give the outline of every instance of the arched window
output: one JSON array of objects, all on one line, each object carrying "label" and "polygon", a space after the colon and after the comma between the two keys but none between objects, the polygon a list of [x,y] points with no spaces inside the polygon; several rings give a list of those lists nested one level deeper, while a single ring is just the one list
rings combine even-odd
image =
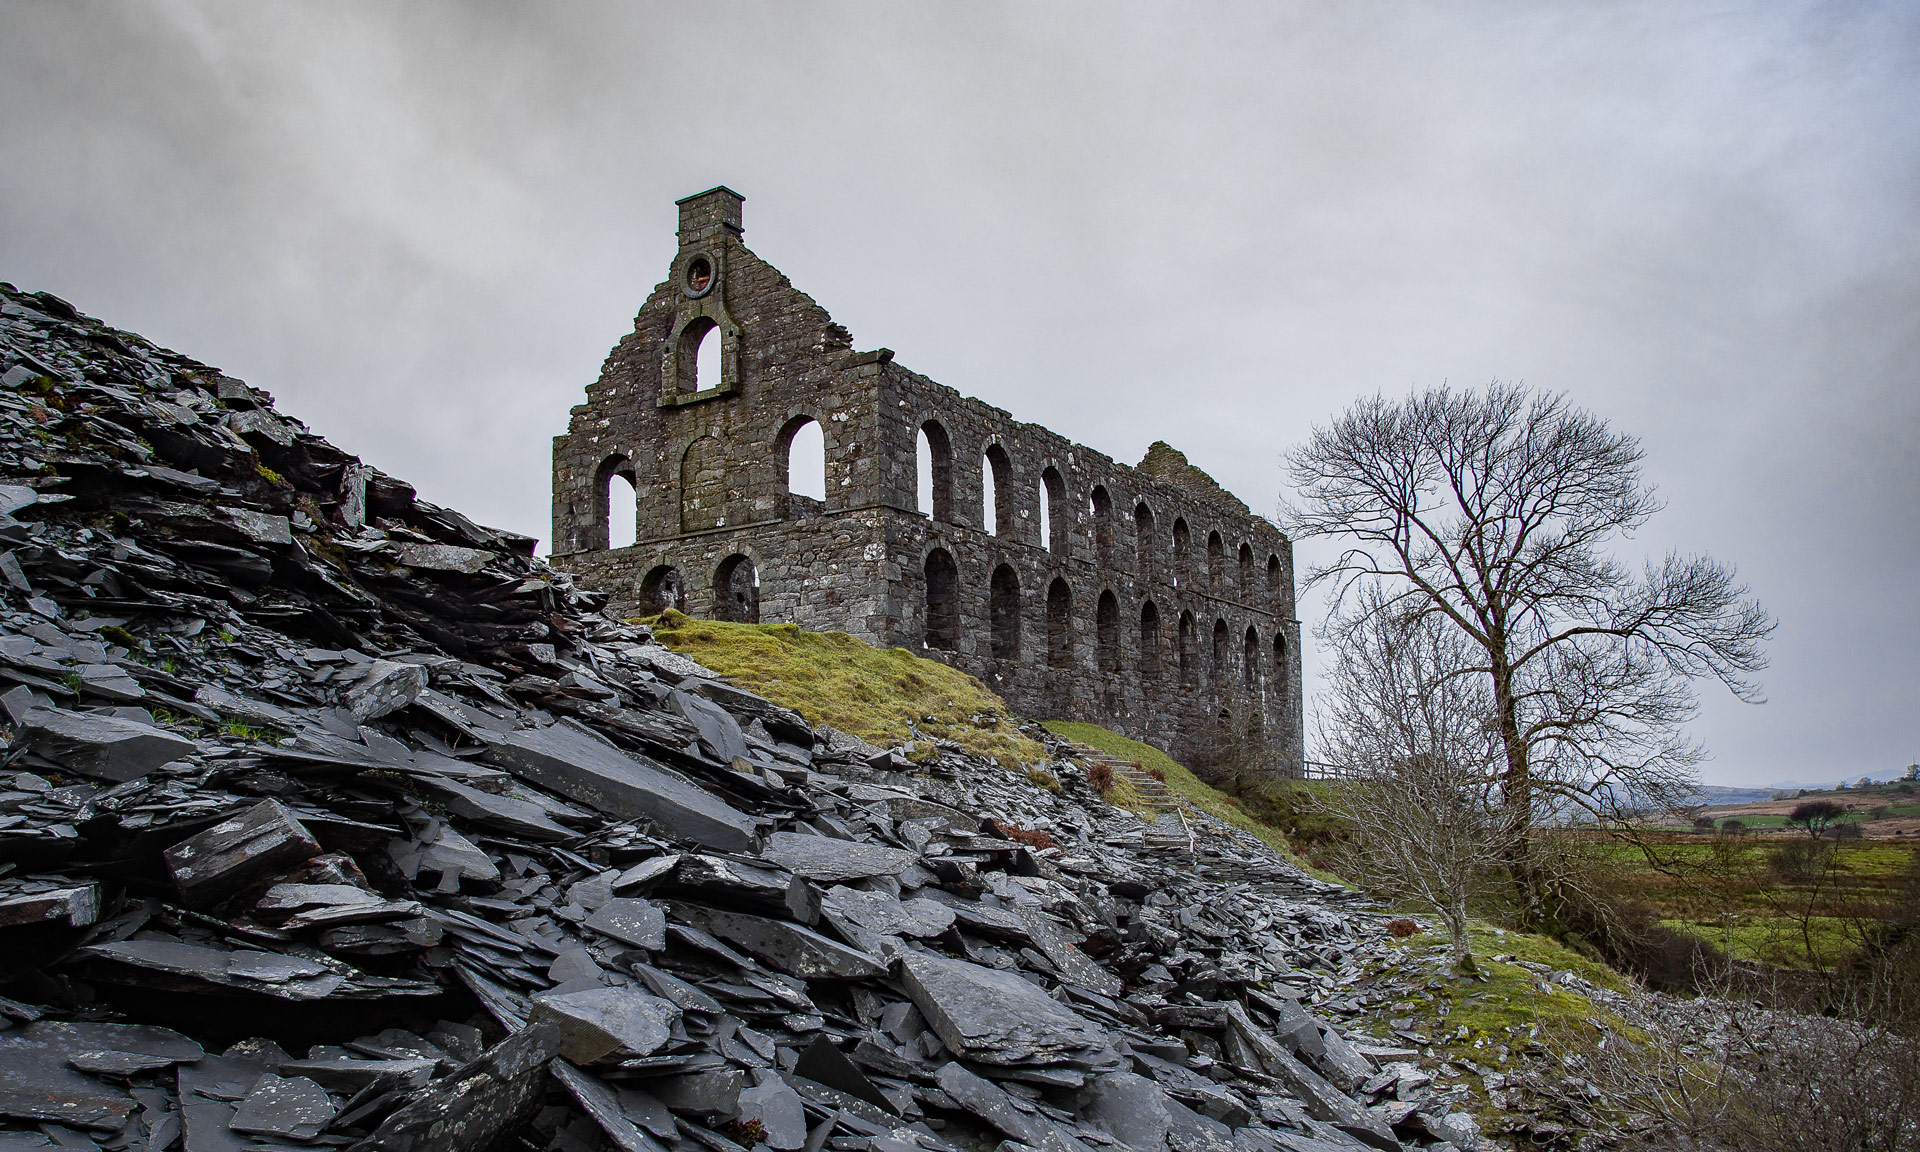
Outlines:
[{"label": "arched window", "polygon": [[678,569],[669,565],[658,565],[648,571],[641,584],[639,599],[642,612],[648,615],[655,615],[668,610],[685,611],[685,586],[683,577]]},{"label": "arched window", "polygon": [[1244,600],[1251,602],[1255,594],[1254,580],[1255,574],[1253,552],[1249,544],[1243,542],[1239,550],[1238,559],[1240,591]]},{"label": "arched window", "polygon": [[922,427],[916,438],[916,453],[918,480],[918,509],[937,522],[951,523],[953,519],[951,440],[938,422],[928,421]]},{"label": "arched window", "polygon": [[1195,656],[1195,641],[1196,623],[1194,615],[1191,611],[1183,611],[1178,619],[1176,643],[1178,668],[1182,684],[1192,684],[1197,670],[1197,662]]},{"label": "arched window", "polygon": [[1018,578],[1012,567],[1002,564],[995,569],[991,577],[989,604],[991,654],[998,660],[1018,660],[1021,641],[1020,594]]},{"label": "arched window", "polygon": [[682,392],[695,392],[719,387],[722,381],[721,352],[723,340],[715,321],[705,316],[693,318],[681,331],[676,347],[675,362],[678,374],[677,384]]},{"label": "arched window", "polygon": [[1207,543],[1207,568],[1208,586],[1217,591],[1224,577],[1224,544],[1219,531],[1211,531]]},{"label": "arched window", "polygon": [[1176,586],[1191,587],[1191,532],[1185,518],[1176,518],[1172,531],[1173,579]]},{"label": "arched window", "polygon": [[983,453],[982,474],[983,509],[981,522],[985,530],[999,538],[1009,540],[1018,538],[1017,504],[1012,488],[1012,466],[1009,456],[999,444],[992,444]]},{"label": "arched window", "polygon": [[1243,676],[1244,686],[1251,692],[1257,692],[1261,681],[1259,637],[1255,627],[1249,626],[1244,634],[1243,653]]},{"label": "arched window", "polygon": [[703,435],[694,440],[685,450],[680,466],[681,530],[685,534],[724,526],[726,517],[726,458],[718,440],[713,435]]},{"label": "arched window", "polygon": [[1154,515],[1146,503],[1140,502],[1134,512],[1137,574],[1143,580],[1151,579],[1154,572]]},{"label": "arched window", "polygon": [[1066,491],[1064,481],[1058,470],[1050,466],[1043,471],[1041,486],[1041,516],[1042,538],[1048,550],[1056,554],[1064,554],[1067,550],[1072,517],[1066,502]]},{"label": "arched window", "polygon": [[924,564],[926,602],[925,607],[925,646],[930,649],[952,650],[958,646],[959,620],[956,567],[950,554],[943,549],[936,548],[929,553]]},{"label": "arched window", "polygon": [[637,498],[633,465],[627,457],[615,454],[603,462],[596,471],[594,497],[596,502],[584,544],[585,549],[630,547],[637,540]]},{"label": "arched window", "polygon": [[1148,675],[1157,675],[1161,669],[1160,648],[1160,621],[1157,607],[1151,599],[1142,604],[1139,625],[1139,666],[1142,673]]},{"label": "arched window", "polygon": [[1209,671],[1211,681],[1217,691],[1224,684],[1229,653],[1229,629],[1224,619],[1217,619],[1212,631]]},{"label": "arched window", "polygon": [[1065,579],[1056,577],[1049,586],[1047,601],[1047,631],[1049,664],[1055,668],[1070,668],[1073,662],[1072,597],[1071,589]]},{"label": "arched window", "polygon": [[1277,612],[1283,601],[1281,594],[1282,584],[1282,566],[1277,554],[1270,554],[1266,564],[1267,597],[1270,610]]},{"label": "arched window", "polygon": [[1102,570],[1110,570],[1112,566],[1113,532],[1111,499],[1104,486],[1096,486],[1091,490],[1089,503],[1091,524],[1090,529],[1096,563]]},{"label": "arched window", "polygon": [[824,503],[826,499],[826,467],[824,437],[821,425],[811,417],[800,416],[794,418],[783,430],[780,438],[783,443],[786,468],[785,486],[789,495]]},{"label": "arched window", "polygon": [[714,580],[715,614],[717,619],[742,623],[759,623],[758,575],[753,562],[745,555],[735,554],[724,559],[716,569]]},{"label": "arched window", "polygon": [[1096,620],[1096,634],[1098,665],[1101,672],[1112,673],[1119,670],[1119,612],[1117,599],[1111,590],[1104,590],[1097,601]]},{"label": "arched window", "polygon": [[1285,633],[1276,633],[1274,641],[1274,656],[1273,689],[1276,697],[1283,700],[1288,690],[1290,670]]}]

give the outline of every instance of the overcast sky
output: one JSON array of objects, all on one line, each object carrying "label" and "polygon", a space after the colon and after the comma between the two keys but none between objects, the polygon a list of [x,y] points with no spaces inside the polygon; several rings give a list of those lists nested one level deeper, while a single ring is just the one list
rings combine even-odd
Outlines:
[{"label": "overcast sky", "polygon": [[1623,553],[1699,550],[1734,564],[1780,622],[1759,708],[1708,687],[1695,733],[1711,747],[1710,783],[1765,783],[1891,772],[1920,751],[1920,7],[1910,4],[1681,3],[787,4],[0,3],[0,274],[264,386],[316,431],[484,522],[547,537],[550,443],[673,254],[674,199],[723,182],[746,195],[746,241],[850,328],[859,347],[891,346],[903,364],[1129,463],[1162,437],[1269,516],[1283,484],[1279,453],[1361,394],[1501,378],[1561,391],[1644,441],[1647,474],[1671,504]]}]

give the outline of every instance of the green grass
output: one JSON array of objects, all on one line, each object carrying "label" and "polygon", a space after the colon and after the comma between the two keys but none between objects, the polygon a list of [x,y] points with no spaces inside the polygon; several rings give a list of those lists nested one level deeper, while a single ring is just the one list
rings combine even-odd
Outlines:
[{"label": "green grass", "polygon": [[[745,624],[699,620],[671,611],[644,621],[662,643],[746,688],[801,714],[812,724],[830,726],[885,748],[916,739],[945,738],[1008,766],[1037,765],[1047,759],[1040,743],[1020,734],[1004,702],[974,677],[901,648],[877,649],[843,632],[807,632],[791,624]],[[930,745],[914,754],[921,759],[936,753]]]}]

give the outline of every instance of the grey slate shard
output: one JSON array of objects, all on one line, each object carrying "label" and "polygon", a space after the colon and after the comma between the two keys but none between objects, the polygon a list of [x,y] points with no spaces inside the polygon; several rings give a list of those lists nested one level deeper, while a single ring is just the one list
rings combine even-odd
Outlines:
[{"label": "grey slate shard", "polygon": [[620,1152],[664,1152],[661,1145],[626,1116],[614,1091],[594,1077],[569,1063],[565,1058],[556,1058],[550,1065],[551,1073],[568,1091],[585,1112],[592,1118]]},{"label": "grey slate shard", "polygon": [[544,1094],[548,1063],[559,1050],[560,1036],[552,1027],[532,1026],[513,1033],[481,1056],[440,1080],[386,1118],[375,1131],[355,1147],[362,1152],[473,1152],[488,1147],[501,1135],[526,1120]]},{"label": "grey slate shard", "polygon": [[393,547],[397,558],[402,565],[411,568],[420,568],[474,575],[479,574],[495,557],[493,553],[453,545],[410,542],[396,542]]},{"label": "grey slate shard", "polygon": [[413,703],[427,687],[429,678],[427,670],[421,665],[376,659],[358,682],[346,694],[343,702],[350,710],[355,723],[364,725],[370,721],[390,714]]},{"label": "grey slate shard", "polygon": [[544,993],[534,996],[531,1023],[552,1028],[560,1036],[559,1053],[575,1063],[589,1063],[615,1052],[636,1056],[647,1056],[666,1043],[681,1012],[674,1004],[627,986],[598,988],[562,994]]},{"label": "grey slate shard", "polygon": [[184,1133],[184,1152],[240,1152],[255,1146],[252,1141],[232,1131],[229,1124],[236,1110],[235,1105],[269,1069],[254,1061],[223,1057],[209,1056],[198,1061],[178,1065],[176,1082]]},{"label": "grey slate shard", "polygon": [[1255,1054],[1266,1071],[1280,1081],[1294,1097],[1302,1102],[1311,1116],[1347,1129],[1365,1132],[1379,1139],[1393,1140],[1390,1130],[1363,1107],[1303,1064],[1281,1045],[1257,1026],[1238,1003],[1228,1002],[1229,1023],[1238,1036]]},{"label": "grey slate shard", "polygon": [[819,923],[819,893],[802,878],[790,873],[705,854],[691,854],[680,858],[670,877],[659,884],[658,891],[668,895],[684,896],[705,903],[742,907],[789,917],[810,926]]},{"label": "grey slate shard", "polygon": [[647,900],[635,898],[613,898],[583,922],[585,927],[637,948],[656,952],[665,949],[665,914],[658,906]]},{"label": "grey slate shard", "polygon": [[835,882],[898,874],[914,861],[914,853],[881,845],[841,840],[830,837],[779,832],[770,836],[762,853],[763,857],[798,875],[826,882]]},{"label": "grey slate shard", "polygon": [[194,700],[224,717],[229,717],[255,726],[279,728],[290,732],[297,731],[303,726],[298,717],[282,707],[241,696],[216,684],[203,684],[194,691]]},{"label": "grey slate shard", "polygon": [[887,1112],[899,1114],[900,1108],[885,1096],[873,1082],[843,1053],[826,1036],[816,1037],[799,1056],[792,1069],[793,1075],[818,1083],[855,1097]]},{"label": "grey slate shard", "polygon": [[1118,997],[1124,994],[1124,986],[1120,979],[1088,958],[1071,943],[1058,923],[1037,908],[1023,905],[1016,909],[1033,943],[1067,979],[1109,997]]},{"label": "grey slate shard", "polygon": [[744,1084],[744,1073],[736,1068],[658,1078],[647,1083],[648,1090],[672,1111],[712,1119],[731,1119],[739,1114],[739,1100]]},{"label": "grey slate shard", "polygon": [[33,753],[77,773],[111,781],[128,781],[145,775],[165,764],[197,753],[195,742],[146,723],[102,715],[77,713],[58,708],[37,708],[30,710],[18,729],[15,745],[24,745]]},{"label": "grey slate shard", "polygon": [[711,701],[691,693],[676,689],[670,694],[670,704],[677,712],[693,724],[706,751],[720,764],[729,765],[736,759],[750,758],[750,749],[735,718],[723,708]]},{"label": "grey slate shard", "polygon": [[836,886],[827,890],[821,901],[822,914],[839,929],[845,932],[850,925],[874,933],[925,938],[939,936],[955,923],[955,913],[945,905],[933,900],[918,898],[904,901],[883,894],[842,886]]},{"label": "grey slate shard", "polygon": [[1087,1048],[1107,1046],[1108,1036],[1102,1029],[1051,998],[1018,975],[930,953],[912,952],[903,957],[901,975],[915,1004],[949,1051],[970,1060],[997,1065],[1048,1062]]},{"label": "grey slate shard", "polygon": [[53,885],[35,891],[10,891],[0,888],[0,927],[63,921],[70,927],[83,927],[95,923],[100,909],[100,886],[96,883]]},{"label": "grey slate shard", "polygon": [[319,853],[320,845],[290,812],[275,800],[265,800],[167,849],[163,856],[185,903],[202,908],[216,903],[260,879],[279,873]]},{"label": "grey slate shard", "polygon": [[123,1089],[112,1087],[73,1069],[68,1062],[69,1048],[51,1039],[35,1039],[31,1026],[25,1030],[0,1033],[0,1115],[26,1120],[46,1121],[99,1130],[117,1130],[135,1102]]},{"label": "grey slate shard", "polygon": [[647,819],[668,833],[725,851],[752,851],[755,840],[755,821],[682,777],[620,750],[586,727],[564,720],[546,728],[517,730],[499,737],[486,753],[486,759],[529,780],[620,819]]},{"label": "grey slate shard", "polygon": [[754,915],[724,910],[677,905],[675,911],[695,920],[716,936],[734,944],[778,970],[803,979],[856,979],[882,975],[886,969],[872,957],[800,925]]},{"label": "grey slate shard", "polygon": [[423,1088],[432,1080],[438,1062],[425,1058],[397,1059],[358,1059],[331,1058],[291,1061],[281,1065],[279,1072],[284,1075],[305,1077],[328,1089],[350,1095],[358,1092],[383,1079],[395,1087],[409,1090]]},{"label": "grey slate shard", "polygon": [[1097,1078],[1089,1089],[1083,1115],[1132,1148],[1144,1152],[1165,1147],[1174,1122],[1168,1095],[1158,1083],[1132,1072],[1119,1072]]},{"label": "grey slate shard", "polygon": [[324,998],[342,987],[346,977],[317,962],[273,953],[229,950],[166,940],[109,941],[80,949],[76,955],[122,965],[137,971],[175,979],[134,981],[176,988],[191,988],[193,981],[256,992],[283,999],[312,1000]]},{"label": "grey slate shard", "polygon": [[228,1125],[233,1131],[303,1141],[313,1140],[334,1116],[336,1110],[326,1091],[313,1081],[302,1077],[285,1078],[269,1073],[261,1076],[247,1096],[237,1107]]},{"label": "grey slate shard", "polygon": [[[1043,1146],[1052,1127],[1043,1117],[1017,1107],[1003,1089],[969,1071],[955,1060],[941,1066],[936,1075],[936,1084],[954,1101],[1010,1139],[1033,1148]],[[1141,1145],[1143,1151],[1151,1145]]]},{"label": "grey slate shard", "polygon": [[742,1123],[755,1122],[761,1126],[763,1143],[777,1152],[795,1152],[806,1144],[807,1131],[804,1104],[800,1096],[778,1076],[763,1069],[753,1073],[759,1082],[742,1091],[738,1099],[739,1118]]},{"label": "grey slate shard", "polygon": [[578,834],[553,820],[539,806],[511,796],[494,794],[436,774],[421,774],[415,778],[445,806],[449,813],[483,826],[525,840],[550,843],[578,839]]}]

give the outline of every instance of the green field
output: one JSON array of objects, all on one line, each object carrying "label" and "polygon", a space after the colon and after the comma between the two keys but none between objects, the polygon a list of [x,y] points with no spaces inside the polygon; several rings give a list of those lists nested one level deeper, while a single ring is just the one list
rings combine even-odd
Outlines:
[{"label": "green field", "polygon": [[1920,880],[1920,844],[1868,840],[1815,841],[1803,836],[1708,836],[1648,834],[1639,845],[1615,843],[1602,846],[1601,855],[1613,870],[1617,892],[1652,906],[1664,924],[1694,932],[1743,959],[1796,968],[1827,968],[1852,956]]}]

